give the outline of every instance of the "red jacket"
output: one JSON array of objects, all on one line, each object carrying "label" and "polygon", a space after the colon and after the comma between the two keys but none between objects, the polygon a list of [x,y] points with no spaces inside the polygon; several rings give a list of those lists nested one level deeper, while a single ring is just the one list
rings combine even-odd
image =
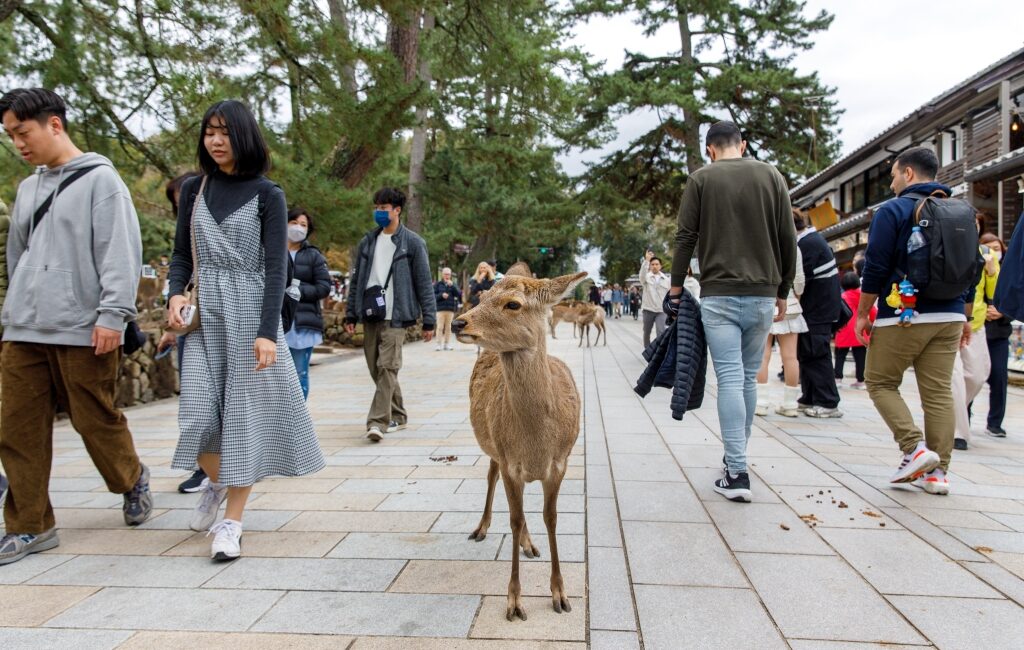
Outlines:
[{"label": "red jacket", "polygon": [[[856,316],[862,291],[859,289],[850,289],[843,292],[842,297],[850,307],[854,315],[843,329],[837,332],[835,339],[835,346],[839,348],[844,348],[863,347],[861,343],[857,340],[855,332]],[[873,323],[876,317],[877,311],[877,307],[873,305],[870,312],[869,320]]]}]

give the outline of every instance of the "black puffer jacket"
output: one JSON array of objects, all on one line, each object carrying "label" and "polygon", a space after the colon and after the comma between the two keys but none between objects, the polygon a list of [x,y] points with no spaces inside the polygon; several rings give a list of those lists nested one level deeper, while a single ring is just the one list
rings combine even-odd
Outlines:
[{"label": "black puffer jacket", "polygon": [[[323,331],[323,323],[321,301],[330,294],[331,280],[326,260],[320,250],[306,241],[296,253],[294,261],[294,277],[300,280],[300,288],[301,297],[294,316],[294,327]],[[285,300],[291,300],[286,295]]]},{"label": "black puffer jacket", "polygon": [[[462,295],[458,285],[454,283],[447,284],[442,280],[436,282],[434,286],[435,298],[437,306],[437,311],[457,311],[459,301],[461,301]],[[444,293],[448,294],[447,298],[441,297]]]},{"label": "black puffer jacket", "polygon": [[688,291],[684,291],[677,318],[642,354],[649,363],[639,379],[634,391],[643,398],[655,387],[672,388],[671,410],[673,419],[681,420],[686,411],[698,409],[702,404],[705,387],[707,367],[707,345],[698,303]]}]

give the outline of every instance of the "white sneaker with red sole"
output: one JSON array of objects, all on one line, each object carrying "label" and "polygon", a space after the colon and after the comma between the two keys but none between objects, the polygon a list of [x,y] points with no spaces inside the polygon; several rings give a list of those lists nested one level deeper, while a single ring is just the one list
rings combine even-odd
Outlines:
[{"label": "white sneaker with red sole", "polygon": [[904,456],[898,469],[890,479],[890,483],[899,483],[910,482],[935,469],[941,461],[938,454],[930,450],[922,443],[910,454]]},{"label": "white sneaker with red sole", "polygon": [[944,471],[938,468],[913,481],[912,485],[918,487],[931,494],[938,495],[948,495],[950,489],[949,480]]}]

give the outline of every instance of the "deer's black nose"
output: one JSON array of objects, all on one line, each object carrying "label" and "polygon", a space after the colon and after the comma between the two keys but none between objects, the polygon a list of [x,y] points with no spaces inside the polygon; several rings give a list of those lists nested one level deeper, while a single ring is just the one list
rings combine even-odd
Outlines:
[{"label": "deer's black nose", "polygon": [[457,335],[466,327],[467,323],[464,319],[456,319],[451,324],[451,329],[453,333]]}]

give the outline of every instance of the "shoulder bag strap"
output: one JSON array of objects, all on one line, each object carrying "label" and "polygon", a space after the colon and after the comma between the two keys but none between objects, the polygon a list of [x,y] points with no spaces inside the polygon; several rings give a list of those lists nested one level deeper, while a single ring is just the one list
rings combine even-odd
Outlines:
[{"label": "shoulder bag strap", "polygon": [[204,175],[197,195],[193,203],[190,224],[191,234],[190,232],[193,266],[193,288],[191,294],[191,302],[198,305],[198,287],[199,269],[197,253],[196,234],[195,218],[199,201],[203,198],[204,191],[207,183],[208,176]]},{"label": "shoulder bag strap", "polygon": [[90,171],[101,165],[93,165],[80,168],[63,180],[60,184],[40,205],[36,210],[33,216],[31,226],[30,233],[36,229],[41,221],[46,215],[56,195],[63,191],[70,185]]}]

